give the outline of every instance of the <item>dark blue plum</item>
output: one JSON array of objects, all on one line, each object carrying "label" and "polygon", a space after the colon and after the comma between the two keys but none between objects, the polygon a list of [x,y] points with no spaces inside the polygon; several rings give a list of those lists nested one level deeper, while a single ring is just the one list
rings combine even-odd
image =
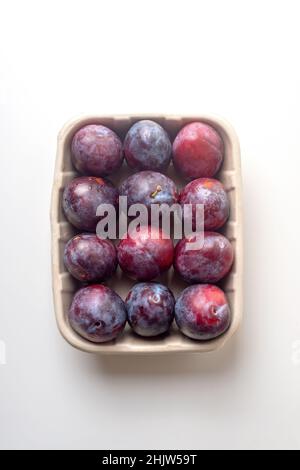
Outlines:
[{"label": "dark blue plum", "polygon": [[112,276],[116,270],[118,262],[117,261],[117,252],[115,247],[110,240],[101,239],[95,234],[88,233],[90,234],[79,234],[74,237],[66,244],[64,252],[64,263],[68,270],[74,277],[82,282],[92,282],[105,280]]},{"label": "dark blue plum", "polygon": [[101,204],[110,204],[117,208],[118,200],[118,191],[109,180],[98,177],[78,177],[69,182],[66,186],[63,195],[62,205],[65,214],[70,223],[80,230],[92,232],[96,230],[97,223],[102,218],[96,215],[97,209]]},{"label": "dark blue plum", "polygon": [[160,283],[137,283],[131,290],[128,295],[125,302],[128,316],[128,321],[133,330],[138,334],[145,337],[152,337],[168,332],[174,317],[174,310],[175,300],[171,291],[165,286]]},{"label": "dark blue plum", "polygon": [[130,176],[123,182],[119,189],[120,196],[126,196],[127,198],[128,207],[134,204],[141,204],[145,205],[150,213],[152,204],[157,204],[159,205],[164,204],[171,206],[177,202],[178,196],[176,185],[173,181],[162,173],[151,171],[141,171]]},{"label": "dark blue plum", "polygon": [[123,151],[121,141],[115,132],[105,126],[96,124],[91,124],[83,127],[76,132],[73,138],[71,147],[72,159],[73,164],[77,170],[84,175],[101,176],[106,176],[111,174],[119,169],[123,160]]},{"label": "dark blue plum", "polygon": [[92,342],[101,343],[110,341],[118,337],[122,332],[126,323],[126,309],[123,301],[112,289],[100,284],[96,284],[80,289],[74,296],[69,312],[69,320],[72,327],[79,335]]},{"label": "dark blue plum", "polygon": [[164,169],[169,165],[171,158],[172,146],[168,135],[164,129],[156,122],[149,120],[142,120],[135,123],[129,130],[124,141],[124,151],[126,160],[129,166],[136,171],[147,170],[159,171]]},{"label": "dark blue plum", "polygon": [[198,284],[185,289],[177,300],[175,307],[175,319],[178,327],[184,335],[196,340],[208,340],[213,339],[221,335],[229,328],[231,320],[230,308],[226,297],[223,291],[216,286],[207,284]]}]

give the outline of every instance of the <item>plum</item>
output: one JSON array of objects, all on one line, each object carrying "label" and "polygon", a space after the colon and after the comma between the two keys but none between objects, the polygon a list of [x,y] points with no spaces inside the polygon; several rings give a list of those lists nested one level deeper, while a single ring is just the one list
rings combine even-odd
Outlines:
[{"label": "plum", "polygon": [[174,296],[168,287],[165,286],[156,282],[142,282],[133,286],[133,287],[128,294],[125,303],[128,321],[131,327],[137,335],[148,337],[157,336],[167,332],[171,326],[174,316],[174,311],[175,301]]},{"label": "plum", "polygon": [[172,146],[167,132],[156,122],[149,120],[142,120],[135,123],[129,130],[124,141],[124,148],[125,158],[129,166],[136,171],[145,170],[149,170],[160,171],[164,169],[169,165],[171,158]]},{"label": "plum", "polygon": [[80,230],[94,232],[98,222],[102,218],[96,215],[97,209],[101,204],[110,204],[117,208],[118,200],[118,191],[111,182],[99,177],[78,177],[69,182],[64,189],[62,205],[65,215],[70,223]]},{"label": "plum", "polygon": [[196,241],[196,235],[191,235],[179,241],[175,249],[174,264],[174,268],[186,282],[193,283],[216,283],[226,276],[230,270],[233,262],[234,255],[232,246],[229,240],[224,236],[215,232],[205,232],[203,246],[199,249],[189,249],[188,244]]},{"label": "plum", "polygon": [[115,246],[108,240],[99,238],[96,234],[89,233],[77,235],[67,242],[64,252],[64,263],[69,272],[77,279],[82,282],[93,282],[106,280],[114,274],[117,268],[117,252]]},{"label": "plum", "polygon": [[91,124],[83,127],[76,132],[72,141],[71,148],[72,162],[77,171],[85,175],[91,176],[108,176],[119,169],[123,160],[123,151],[121,141],[115,132],[103,125]]},{"label": "plum", "polygon": [[166,236],[162,230],[154,227],[143,226],[138,228],[134,233],[129,231],[120,242],[118,248],[118,259],[121,269],[130,277],[139,281],[149,281],[155,278],[171,267],[173,260],[174,249],[172,240]]},{"label": "plum", "polygon": [[72,327],[79,335],[90,341],[97,343],[101,343],[113,340],[120,335],[124,328],[126,323],[126,309],[123,300],[110,288],[100,284],[94,284],[80,289],[74,296],[69,312],[69,320]]},{"label": "plum", "polygon": [[221,137],[215,129],[211,126],[202,122],[193,122],[183,127],[177,135],[173,143],[173,157],[174,165],[179,172],[188,180],[204,177],[213,177],[219,170],[223,161],[224,151],[224,145]]},{"label": "plum", "polygon": [[175,307],[175,320],[180,331],[188,337],[197,340],[210,340],[219,336],[225,332],[229,328],[231,320],[230,308],[224,292],[216,286],[207,284],[196,284],[185,289],[177,300]]},{"label": "plum", "polygon": [[177,202],[178,197],[176,185],[173,181],[162,173],[150,171],[141,171],[130,176],[123,182],[119,189],[120,196],[127,196],[127,202],[129,207],[134,204],[144,204],[151,214],[151,204],[166,204],[170,206]]},{"label": "plum", "polygon": [[174,317],[174,310],[175,300],[171,291],[165,286],[158,283],[148,282],[136,284],[129,293],[125,301],[129,323],[133,330],[138,334],[145,337],[152,337],[168,332]]},{"label": "plum", "polygon": [[179,203],[183,206],[186,204],[192,204],[193,229],[195,230],[196,204],[200,204],[204,205],[204,224],[205,230],[216,230],[222,227],[229,217],[229,202],[227,194],[224,187],[220,181],[210,178],[200,178],[192,181],[186,185],[181,192],[179,198]]}]

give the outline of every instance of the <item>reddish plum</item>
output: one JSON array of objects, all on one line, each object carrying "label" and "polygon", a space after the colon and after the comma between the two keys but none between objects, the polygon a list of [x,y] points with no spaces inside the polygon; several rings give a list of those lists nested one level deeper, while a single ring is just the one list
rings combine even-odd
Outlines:
[{"label": "reddish plum", "polygon": [[177,169],[185,178],[190,179],[205,177],[212,177],[217,173],[221,166],[224,154],[224,145],[221,137],[213,127],[207,124],[200,122],[193,122],[183,127],[177,135],[173,143],[173,158],[174,164]]},{"label": "reddish plum", "polygon": [[98,221],[102,218],[96,215],[97,209],[101,204],[110,204],[116,207],[118,202],[118,191],[110,181],[97,177],[77,177],[66,185],[63,195],[63,199],[62,203],[64,212],[70,223],[80,230],[89,231],[95,231]]},{"label": "reddish plum", "polygon": [[162,230],[152,227],[140,227],[136,231],[128,233],[120,242],[118,249],[118,261],[123,271],[131,278],[141,281],[149,281],[155,278],[172,266],[174,250],[172,240],[166,237]]},{"label": "reddish plum", "polygon": [[143,120],[135,123],[129,130],[124,141],[124,149],[125,157],[129,166],[136,171],[145,170],[150,170],[159,171],[166,168],[170,164],[172,147],[169,137],[165,130],[156,122],[149,120]]},{"label": "reddish plum", "polygon": [[69,312],[69,320],[72,327],[78,334],[92,342],[101,343],[113,340],[123,331],[126,321],[126,309],[123,301],[112,289],[100,284],[96,284],[80,289],[74,296]]},{"label": "reddish plum", "polygon": [[174,310],[175,300],[171,291],[164,285],[157,283],[148,283],[150,282],[136,284],[129,293],[125,301],[129,323],[133,330],[138,334],[145,337],[151,337],[166,333],[169,329],[174,317]]},{"label": "reddish plum", "polygon": [[180,240],[175,249],[175,255],[174,266],[176,270],[186,282],[193,283],[214,283],[219,281],[229,273],[233,262],[233,248],[229,240],[221,234],[214,232],[205,232],[203,246],[199,249],[189,249],[188,243],[196,241],[196,236],[192,235]]},{"label": "reddish plum", "polygon": [[111,174],[119,169],[123,160],[123,155],[122,144],[117,134],[110,129],[102,125],[91,124],[83,127],[77,131],[73,138],[71,148],[73,164],[77,170],[84,175],[105,176]]},{"label": "reddish plum", "polygon": [[229,328],[231,320],[231,314],[227,299],[223,291],[216,286],[207,284],[198,284],[185,289],[177,300],[175,307],[175,319],[179,328],[184,335],[196,340],[209,340],[217,337],[224,333]]},{"label": "reddish plum", "polygon": [[145,205],[150,212],[151,210],[151,204],[166,204],[170,206],[177,202],[178,195],[175,183],[169,178],[162,173],[150,171],[141,171],[130,176],[124,181],[119,189],[120,196],[127,196],[128,206],[139,203]]},{"label": "reddish plum", "polygon": [[186,204],[192,204],[193,227],[195,230],[196,205],[200,204],[204,205],[204,222],[205,230],[216,230],[222,227],[228,219],[229,213],[229,202],[227,194],[224,187],[221,182],[215,179],[207,178],[200,178],[189,182],[181,192],[179,197],[179,201],[182,206]]},{"label": "reddish plum", "polygon": [[74,237],[66,244],[64,252],[64,262],[67,269],[74,277],[82,282],[87,282],[102,281],[112,276],[116,270],[117,266],[117,252],[115,246],[108,240],[104,239],[100,239],[97,235],[89,233],[90,234],[79,234]]}]

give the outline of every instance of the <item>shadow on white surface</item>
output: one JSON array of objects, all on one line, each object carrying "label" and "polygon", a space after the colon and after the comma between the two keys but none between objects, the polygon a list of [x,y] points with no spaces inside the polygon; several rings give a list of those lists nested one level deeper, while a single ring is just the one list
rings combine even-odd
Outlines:
[{"label": "shadow on white surface", "polygon": [[204,354],[176,354],[164,355],[142,356],[125,355],[109,356],[92,356],[91,359],[95,372],[98,371],[107,376],[154,376],[158,376],[162,375],[166,376],[187,375],[201,374],[206,376],[217,374],[228,373],[228,370],[232,370],[237,367],[239,360],[239,355],[241,336],[238,332],[220,351]]}]

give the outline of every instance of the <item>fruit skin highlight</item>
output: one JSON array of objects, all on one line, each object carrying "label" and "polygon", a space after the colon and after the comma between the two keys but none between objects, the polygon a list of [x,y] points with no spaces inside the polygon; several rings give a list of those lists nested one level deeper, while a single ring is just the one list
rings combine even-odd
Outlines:
[{"label": "fruit skin highlight", "polygon": [[109,278],[115,273],[118,264],[117,259],[117,252],[115,247],[112,242],[106,239],[101,239],[95,234],[88,233],[77,235],[67,242],[64,252],[64,263],[69,272],[77,279],[82,282],[90,282],[103,281]]},{"label": "fruit skin highlight", "polygon": [[130,168],[136,171],[147,170],[160,171],[167,168],[171,160],[172,146],[167,132],[156,122],[149,120],[142,120],[135,123],[129,130],[126,135],[124,142],[124,148],[125,158]]},{"label": "fruit skin highlight", "polygon": [[181,192],[179,198],[179,203],[183,206],[186,204],[192,204],[192,209],[193,229],[195,230],[196,205],[200,204],[204,205],[204,224],[205,230],[216,230],[222,227],[227,221],[229,216],[230,206],[227,194],[223,185],[220,181],[212,178],[199,178],[192,181],[185,186]]},{"label": "fruit skin highlight", "polygon": [[112,289],[100,284],[95,284],[78,290],[74,297],[69,312],[69,320],[72,327],[78,334],[86,339],[95,343],[101,343],[110,341],[121,335],[126,323],[126,309],[123,301]]},{"label": "fruit skin highlight", "polygon": [[123,163],[123,154],[122,143],[117,134],[110,129],[102,125],[91,124],[83,127],[76,132],[73,138],[71,146],[71,156],[73,165],[80,174],[91,176],[107,176],[117,171]]},{"label": "fruit skin highlight", "polygon": [[221,137],[215,129],[211,126],[202,122],[193,122],[185,126],[179,131],[173,143],[173,159],[174,165],[179,172],[188,180],[205,177],[212,177],[220,170],[224,155],[224,145]]},{"label": "fruit skin highlight", "polygon": [[120,185],[119,192],[120,196],[126,196],[128,207],[134,204],[144,204],[147,208],[150,215],[151,213],[151,204],[166,204],[170,207],[178,201],[178,192],[175,183],[168,177],[162,173],[151,171],[141,171],[130,176]]},{"label": "fruit skin highlight", "polygon": [[97,208],[102,204],[110,204],[117,208],[118,200],[118,191],[110,181],[99,177],[90,177],[82,176],[74,179],[67,184],[64,190],[62,204],[66,217],[71,224],[80,230],[94,232],[96,229],[97,223],[102,218],[96,215]]},{"label": "fruit skin highlight", "polygon": [[189,283],[215,283],[219,281],[227,275],[232,267],[234,256],[233,248],[229,240],[221,234],[214,232],[205,232],[203,246],[199,249],[188,249],[188,243],[196,241],[196,236],[192,235],[180,240],[175,249],[174,264],[174,268],[183,279]]},{"label": "fruit skin highlight", "polygon": [[231,315],[229,305],[226,297],[223,291],[216,286],[207,284],[199,284],[188,287],[184,290],[178,299],[175,306],[175,320],[179,329],[182,333],[190,338],[197,340],[211,340],[221,335],[229,328],[231,320]]},{"label": "fruit skin highlight", "polygon": [[128,294],[125,303],[128,317],[128,321],[133,330],[138,334],[145,337],[152,337],[168,332],[174,317],[174,312],[175,300],[171,291],[165,286],[161,284],[147,282],[149,283],[140,283],[135,285]]},{"label": "fruit skin highlight", "polygon": [[118,260],[121,268],[129,277],[139,281],[149,281],[155,278],[171,267],[173,261],[174,249],[172,240],[169,238],[164,239],[164,233],[159,229],[152,227],[145,226],[138,228],[136,232],[128,233],[120,242],[118,248]]}]

